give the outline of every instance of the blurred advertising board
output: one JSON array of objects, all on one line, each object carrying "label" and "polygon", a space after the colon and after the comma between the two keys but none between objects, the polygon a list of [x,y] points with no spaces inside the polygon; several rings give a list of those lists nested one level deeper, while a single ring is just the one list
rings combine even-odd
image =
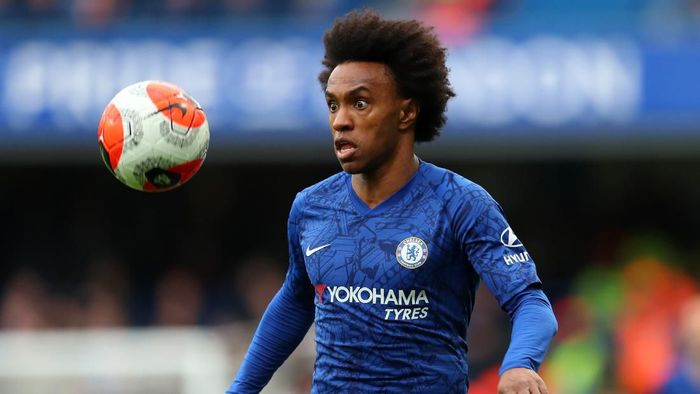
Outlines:
[{"label": "blurred advertising board", "polygon": [[[186,29],[144,27],[137,24],[96,33],[41,27],[30,33],[7,31],[0,36],[0,133],[8,146],[18,148],[46,144],[69,147],[94,142],[97,124],[105,104],[123,87],[139,80],[154,79],[171,81],[184,87],[199,101],[209,116],[213,143],[245,149],[292,142],[313,144],[327,133],[325,101],[316,77],[322,64],[321,28],[281,26],[277,28],[191,26]],[[654,44],[625,35],[558,35],[539,32],[517,38],[488,34],[450,49],[449,64],[456,98],[449,103],[447,142],[479,147],[501,139],[526,141],[527,146],[588,141],[598,144],[619,141],[662,141],[685,145],[689,139],[697,142],[700,120],[700,42]]]}]

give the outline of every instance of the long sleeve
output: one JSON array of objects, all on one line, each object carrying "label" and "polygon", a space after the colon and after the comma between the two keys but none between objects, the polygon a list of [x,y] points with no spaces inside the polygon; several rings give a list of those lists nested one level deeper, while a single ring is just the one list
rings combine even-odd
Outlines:
[{"label": "long sleeve", "polygon": [[510,344],[499,372],[501,374],[509,369],[520,367],[538,370],[551,341],[557,330],[557,322],[549,302],[543,291],[535,287],[531,287],[517,295],[507,302],[504,308],[510,315],[512,323],[512,331]]},{"label": "long sleeve", "polygon": [[299,243],[298,228],[301,200],[298,196],[292,205],[288,223],[289,268],[284,283],[267,308],[261,320],[239,371],[226,393],[230,394],[249,393],[258,393],[267,384],[274,373],[300,343],[314,320],[315,309],[314,300],[314,291],[307,274],[303,254]]},{"label": "long sleeve", "polygon": [[230,394],[249,393],[258,393],[269,381],[273,374],[294,350],[306,334],[314,318],[313,309],[309,309],[307,305],[300,304],[290,293],[284,285],[273,299],[263,316],[239,371],[226,393]]},{"label": "long sleeve", "polygon": [[472,191],[470,198],[462,200],[463,204],[456,215],[457,221],[458,235],[465,246],[469,260],[481,279],[494,295],[503,309],[509,314],[513,325],[510,345],[502,365],[500,372],[516,367],[523,367],[537,370],[557,329],[557,323],[548,299],[541,289],[542,283],[537,275],[535,263],[523,244],[506,220],[502,209],[485,190],[478,188]]}]

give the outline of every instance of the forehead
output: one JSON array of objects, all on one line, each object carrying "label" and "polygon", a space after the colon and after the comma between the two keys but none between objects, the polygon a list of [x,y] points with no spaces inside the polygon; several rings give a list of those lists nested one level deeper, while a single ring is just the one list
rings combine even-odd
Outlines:
[{"label": "forehead", "polygon": [[327,83],[326,92],[330,94],[338,94],[358,87],[363,86],[371,91],[376,90],[393,89],[394,85],[394,81],[389,69],[385,64],[370,62],[348,62],[337,65],[330,75]]}]

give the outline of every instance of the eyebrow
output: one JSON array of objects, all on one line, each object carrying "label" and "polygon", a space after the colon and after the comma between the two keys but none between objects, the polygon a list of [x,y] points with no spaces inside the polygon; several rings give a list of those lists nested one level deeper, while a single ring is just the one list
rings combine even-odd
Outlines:
[{"label": "eyebrow", "polygon": [[[347,92],[346,95],[349,96],[356,95],[361,92],[370,92],[370,89],[363,85],[354,88]],[[329,92],[326,87],[325,94],[326,96],[331,97],[335,97],[335,94]]]}]

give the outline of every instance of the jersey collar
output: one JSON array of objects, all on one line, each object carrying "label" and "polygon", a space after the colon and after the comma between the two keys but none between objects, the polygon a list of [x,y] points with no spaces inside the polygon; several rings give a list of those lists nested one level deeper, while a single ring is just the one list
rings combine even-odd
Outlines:
[{"label": "jersey collar", "polygon": [[426,166],[422,160],[420,160],[418,169],[408,182],[388,198],[372,209],[357,195],[352,186],[351,180],[352,176],[346,173],[345,176],[345,181],[349,196],[352,203],[355,208],[360,215],[376,215],[380,214],[402,202],[404,198],[410,191],[415,183],[420,173],[421,173],[425,170]]}]

